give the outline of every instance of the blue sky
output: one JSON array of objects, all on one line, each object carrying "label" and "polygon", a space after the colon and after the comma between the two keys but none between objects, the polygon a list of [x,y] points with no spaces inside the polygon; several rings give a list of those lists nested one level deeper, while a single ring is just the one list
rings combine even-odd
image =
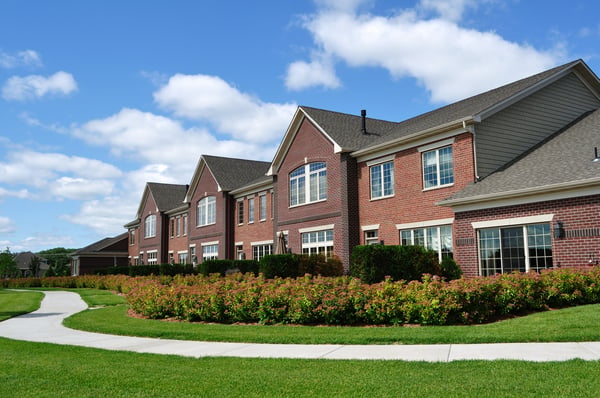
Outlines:
[{"label": "blue sky", "polygon": [[146,181],[188,184],[200,154],[271,160],[298,104],[355,114],[366,108],[370,117],[398,121],[580,57],[596,72],[600,74],[600,40],[599,4],[595,1],[492,0],[338,1],[227,1],[3,0],[0,4],[0,248],[37,251],[55,247],[83,247],[102,238],[124,232],[123,224],[133,220]]}]

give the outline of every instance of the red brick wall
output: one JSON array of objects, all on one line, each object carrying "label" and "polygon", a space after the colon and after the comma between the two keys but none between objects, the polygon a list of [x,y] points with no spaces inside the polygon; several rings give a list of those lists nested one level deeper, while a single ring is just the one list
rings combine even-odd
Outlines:
[{"label": "red brick wall", "polygon": [[471,222],[484,221],[548,214],[554,214],[552,225],[557,221],[562,221],[567,237],[560,239],[552,238],[553,262],[556,267],[560,263],[561,267],[588,267],[590,254],[594,254],[595,259],[600,259],[600,195],[569,199],[549,201],[537,203],[488,209],[457,213],[455,217],[454,237],[455,245],[455,260],[462,266],[464,273],[468,276],[478,276],[478,260],[476,231],[472,227]]},{"label": "red brick wall", "polygon": [[[333,144],[324,137],[309,121],[305,120],[301,125],[279,170],[275,183],[275,187],[277,199],[277,231],[289,230],[288,240],[289,246],[294,253],[301,253],[301,239],[298,229],[322,225],[335,224],[334,233],[334,254],[340,256],[344,262],[348,263],[347,253],[348,249],[344,247],[344,228],[342,224],[342,186],[346,185],[343,181],[341,154],[335,154]],[[289,208],[289,173],[302,165],[319,161],[326,162],[327,172],[327,200]]]},{"label": "red brick wall", "polygon": [[[135,257],[138,257],[140,249],[141,230],[138,226],[134,228],[129,228],[127,229],[128,233],[128,252],[130,266],[135,264]],[[132,229],[136,230],[135,231],[135,239],[133,244],[131,244],[129,232]]]},{"label": "red brick wall", "polygon": [[[227,225],[226,222],[230,216],[227,213],[229,207],[227,203],[228,199],[228,194],[218,191],[218,185],[214,179],[208,168],[204,168],[197,185],[192,195],[190,204],[188,226],[189,244],[196,244],[196,254],[200,262],[202,258],[202,250],[201,243],[208,242],[219,241],[219,258],[226,258],[227,249],[226,232]],[[216,223],[211,225],[203,226],[197,226],[197,207],[199,200],[209,196],[215,196],[216,200]]]},{"label": "red brick wall", "polygon": [[[143,263],[148,264],[148,258],[147,251],[157,250],[157,262],[161,264],[161,259],[166,256],[166,248],[161,247],[161,243],[163,239],[163,218],[157,210],[156,204],[152,195],[149,194],[141,214],[141,218],[138,236],[139,250],[144,252],[143,257]],[[145,238],[145,221],[147,216],[152,214],[156,215],[156,236]]]},{"label": "red brick wall", "polygon": [[[168,251],[173,253],[173,257],[175,262],[179,262],[179,257],[178,252],[183,251],[188,251],[188,235],[186,231],[184,231],[184,226],[183,215],[179,215],[177,216],[171,216],[169,220],[169,228],[168,232],[169,236],[168,245]],[[179,237],[177,234],[177,218],[179,217],[181,224]],[[174,233],[171,232],[171,228],[170,221],[171,219],[175,220],[175,229]],[[189,217],[188,219],[188,231],[189,229]],[[188,258],[188,261],[191,262],[191,259]]]},{"label": "red brick wall", "polygon": [[[359,221],[361,226],[379,224],[379,239],[384,240],[386,244],[399,244],[399,232],[395,225],[400,224],[448,218],[454,217],[452,209],[435,205],[438,202],[450,196],[463,188],[469,183],[474,181],[474,166],[472,144],[472,137],[469,132],[456,136],[453,146],[454,184],[448,187],[423,191],[422,160],[422,154],[418,152],[416,147],[405,150],[396,154],[394,161],[394,196],[390,198],[371,200],[370,187],[370,169],[366,162],[359,163],[358,180],[359,204]],[[364,236],[360,236],[360,242],[364,245]]]},{"label": "red brick wall", "polygon": [[[270,189],[256,192],[254,196],[255,207],[253,223],[248,223],[248,195],[244,196],[243,200],[244,204],[244,222],[238,225],[238,218],[237,199],[235,202],[234,232],[235,236],[235,242],[243,242],[243,249],[246,259],[252,259],[253,257],[251,242],[257,242],[271,240],[275,243],[273,224],[272,204],[273,196]],[[266,219],[261,221],[259,217],[259,207],[260,209],[259,196],[265,193],[267,200],[267,206]],[[275,250],[275,244],[272,249]]]}]

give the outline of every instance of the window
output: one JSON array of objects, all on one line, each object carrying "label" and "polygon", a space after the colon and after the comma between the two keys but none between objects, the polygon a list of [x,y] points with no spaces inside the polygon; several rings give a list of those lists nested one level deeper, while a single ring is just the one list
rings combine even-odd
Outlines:
[{"label": "window", "polygon": [[333,255],[333,230],[324,230],[320,231],[302,233],[302,253],[310,255],[321,254],[329,257]]},{"label": "window", "polygon": [[264,194],[259,196],[259,220],[262,221],[266,220],[267,216],[267,198],[266,194]]},{"label": "window", "polygon": [[156,234],[156,215],[152,214],[148,216],[147,216],[145,220],[145,236],[146,238],[150,237],[154,237]]},{"label": "window", "polygon": [[135,229],[130,229],[129,232],[129,241],[130,245],[134,245],[135,243]]},{"label": "window", "polygon": [[190,246],[189,249],[189,251],[191,259],[193,265],[196,265],[198,261],[196,260],[198,260],[196,256],[196,247],[194,246]]},{"label": "window", "polygon": [[157,263],[157,259],[158,261],[157,255],[157,251],[155,251],[149,252],[151,251],[147,252],[147,259],[148,265],[158,264]]},{"label": "window", "polygon": [[183,215],[183,234],[184,236],[187,235],[188,225],[188,217],[187,215]]},{"label": "window", "polygon": [[254,197],[250,197],[252,198],[248,198],[248,223],[253,223],[254,221],[255,213],[254,215],[255,206],[255,202]]},{"label": "window", "polygon": [[176,219],[172,218],[170,220],[170,236],[172,239],[175,235],[175,220]]},{"label": "window", "polygon": [[236,245],[236,259],[239,260],[245,260],[245,255],[243,247],[243,245]]},{"label": "window", "polygon": [[181,236],[181,218],[179,215],[176,219],[176,234],[178,237]]},{"label": "window", "polygon": [[179,259],[178,257],[179,264],[188,264],[188,255],[187,251],[185,252],[179,252],[178,255]]},{"label": "window", "polygon": [[392,161],[380,164],[374,165],[370,167],[371,198],[374,199],[392,196],[394,195],[394,166]]},{"label": "window", "polygon": [[483,229],[478,231],[479,243],[480,273],[484,276],[517,271],[523,272],[536,271],[552,267],[552,254],[550,224],[534,224],[530,225]]},{"label": "window", "polygon": [[209,196],[202,199],[198,202],[197,211],[197,226],[203,226],[217,223],[216,222],[216,200],[214,196]]},{"label": "window", "polygon": [[[294,206],[324,200],[327,198],[327,190],[326,167],[325,162],[315,162],[300,167],[290,173],[290,206]],[[309,182],[307,188],[306,181],[306,175],[308,175]]]},{"label": "window", "polygon": [[216,259],[218,258],[218,244],[211,244],[202,247],[203,255],[203,261],[207,260]]},{"label": "window", "polygon": [[424,187],[425,189],[450,185],[454,183],[453,168],[452,146],[446,147],[426,152],[423,153],[423,175]]},{"label": "window", "polygon": [[253,254],[253,259],[259,261],[263,256],[268,255],[272,254],[273,246],[272,244],[267,244],[263,245],[258,245],[252,246]]},{"label": "window", "polygon": [[372,245],[377,244],[379,243],[378,236],[378,230],[367,230],[369,231],[365,231],[365,244],[368,245]]},{"label": "window", "polygon": [[244,220],[244,203],[243,199],[237,201],[237,208],[238,212],[237,219],[238,224],[243,224]]},{"label": "window", "polygon": [[418,245],[436,251],[440,262],[445,257],[453,258],[452,237],[452,225],[445,225],[423,228],[418,228],[400,231],[401,245]]}]

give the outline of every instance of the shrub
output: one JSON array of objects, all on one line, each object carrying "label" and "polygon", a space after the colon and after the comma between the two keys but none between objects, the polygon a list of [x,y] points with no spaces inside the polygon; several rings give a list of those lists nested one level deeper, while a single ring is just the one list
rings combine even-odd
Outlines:
[{"label": "shrub", "polygon": [[234,260],[232,264],[232,268],[235,269],[244,274],[249,273],[251,273],[256,276],[259,272],[259,262],[255,260]]},{"label": "shrub", "polygon": [[297,277],[299,274],[299,258],[294,254],[279,254],[275,255],[265,255],[259,262],[259,273],[262,273],[265,278],[270,279],[277,276],[282,278],[291,277]]},{"label": "shrub", "polygon": [[440,264],[440,268],[441,274],[447,281],[458,279],[462,277],[462,269],[451,257],[445,256]]},{"label": "shrub", "polygon": [[323,255],[309,255],[303,254],[301,255],[297,255],[298,259],[298,275],[300,276],[305,274],[327,276],[341,276],[344,272],[343,264],[341,260],[335,256],[327,258]]},{"label": "shrub", "polygon": [[216,259],[206,260],[201,263],[197,266],[199,273],[206,276],[212,274],[217,273],[223,276],[226,274],[227,270],[234,268],[232,260]]}]

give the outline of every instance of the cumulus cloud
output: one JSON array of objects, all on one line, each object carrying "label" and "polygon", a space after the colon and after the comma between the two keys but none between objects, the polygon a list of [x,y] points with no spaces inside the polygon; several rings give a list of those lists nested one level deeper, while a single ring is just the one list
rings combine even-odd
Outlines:
[{"label": "cumulus cloud", "polygon": [[77,214],[68,215],[62,216],[63,219],[72,223],[82,225],[90,228],[96,232],[103,235],[113,235],[124,232],[123,225],[133,219],[136,213],[140,198],[138,197],[133,200],[124,202],[122,197],[118,196],[108,196],[102,199],[87,201],[83,203]]},{"label": "cumulus cloud", "polygon": [[13,221],[9,218],[0,216],[0,233],[11,233],[15,231],[15,226]]},{"label": "cumulus cloud", "polygon": [[0,52],[0,67],[8,69],[13,68],[24,66],[38,67],[42,66],[41,58],[37,52],[32,50],[23,50],[25,51],[20,51],[15,54]]},{"label": "cumulus cloud", "polygon": [[[524,43],[510,42],[494,32],[483,32],[462,27],[456,22],[465,9],[476,4],[470,0],[423,0],[412,9],[404,9],[391,16],[379,16],[366,13],[358,14],[355,8],[320,8],[316,14],[306,17],[304,26],[312,35],[316,51],[321,53],[323,57],[342,61],[352,67],[373,67],[384,68],[395,78],[412,77],[428,90],[433,102],[451,102],[541,71],[556,64],[562,59],[564,49],[560,44],[549,50],[540,50]],[[304,71],[300,68],[289,67],[286,82],[298,81]],[[428,18],[422,15],[423,10],[433,13],[434,17]],[[357,7],[360,2],[349,2]],[[308,84],[299,87],[307,88]],[[316,85],[324,85],[317,81]]]},{"label": "cumulus cloud", "polygon": [[341,82],[335,73],[333,62],[325,57],[319,56],[309,62],[299,61],[294,62],[289,65],[287,70],[285,83],[287,88],[293,90],[300,90],[314,86],[322,86],[328,88],[337,88],[341,86]]},{"label": "cumulus cloud", "polygon": [[77,84],[72,75],[66,72],[60,71],[48,77],[37,75],[31,75],[23,77],[15,76],[8,79],[2,89],[2,95],[5,100],[10,100],[23,101],[36,99],[48,95],[67,95],[77,90]]},{"label": "cumulus cloud", "polygon": [[206,75],[186,75],[178,74],[171,77],[167,84],[154,93],[154,98],[158,105],[165,109],[172,111],[175,115],[191,119],[209,122],[221,132],[243,141],[264,143],[280,138],[285,131],[297,107],[294,103],[281,104],[265,102],[247,93],[242,92],[219,77]]},{"label": "cumulus cloud", "polygon": [[0,199],[5,198],[12,197],[20,199],[29,199],[33,198],[33,195],[26,189],[14,190],[10,190],[0,187]]},{"label": "cumulus cloud", "polygon": [[90,199],[105,195],[112,192],[114,187],[114,182],[109,180],[92,180],[83,178],[61,177],[52,182],[49,188],[49,193],[55,197],[60,198],[79,200],[83,200]]}]

